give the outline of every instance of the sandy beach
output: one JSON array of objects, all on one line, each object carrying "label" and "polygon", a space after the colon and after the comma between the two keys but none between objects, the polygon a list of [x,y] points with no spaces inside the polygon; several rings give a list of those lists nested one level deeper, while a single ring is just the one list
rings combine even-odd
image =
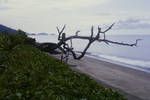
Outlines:
[{"label": "sandy beach", "polygon": [[[121,93],[129,100],[150,100],[150,74],[149,74],[145,72],[129,68],[125,67],[121,65],[114,64],[110,62],[103,61],[92,58],[86,57],[82,58],[84,59],[79,60],[75,60],[71,58],[70,58],[68,63],[71,67],[72,69],[88,75],[94,79],[98,82],[104,85],[105,86],[113,89],[120,92]],[[56,57],[59,58],[59,56]]]}]

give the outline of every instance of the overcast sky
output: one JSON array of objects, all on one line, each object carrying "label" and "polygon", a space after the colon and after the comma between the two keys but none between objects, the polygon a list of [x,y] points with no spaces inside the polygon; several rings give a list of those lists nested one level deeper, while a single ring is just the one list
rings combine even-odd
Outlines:
[{"label": "overcast sky", "polygon": [[6,25],[17,29],[21,29],[28,32],[41,32],[56,33],[56,26],[60,26],[60,27],[65,24],[67,24],[67,30],[68,34],[70,34],[77,30],[81,30],[84,33],[88,34],[87,31],[89,31],[91,26],[93,25],[95,26],[99,25],[104,28],[109,25],[115,22],[116,23],[114,28],[108,33],[111,34],[150,34],[150,14],[149,10],[150,8],[149,3],[150,5],[150,0],[0,0],[0,24]]}]

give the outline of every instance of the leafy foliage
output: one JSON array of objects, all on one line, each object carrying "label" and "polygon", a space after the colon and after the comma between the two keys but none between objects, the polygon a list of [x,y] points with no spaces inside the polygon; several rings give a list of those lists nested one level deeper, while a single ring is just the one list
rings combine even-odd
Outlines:
[{"label": "leafy foliage", "polygon": [[20,30],[16,31],[19,33],[15,34],[10,34],[4,33],[0,33],[0,50],[9,50],[13,48],[19,44],[25,44],[27,40],[31,39],[27,37],[26,33]]},{"label": "leafy foliage", "polygon": [[[1,42],[5,46],[1,46],[1,47],[0,51],[4,53],[5,51],[7,56],[3,57],[7,60],[1,60],[2,64],[5,66],[2,71],[2,69],[0,69],[0,100],[125,100],[123,96],[112,90],[107,88],[105,88],[94,81],[87,76],[83,74],[81,74],[71,70],[68,65],[62,63],[58,60],[51,57],[45,53],[37,49],[30,45],[27,45],[23,43],[24,39],[18,38],[17,36],[10,39],[10,37],[5,36],[4,38],[0,36],[0,38],[2,38]],[[13,45],[13,49],[11,48],[8,52],[7,50],[8,46],[12,46]],[[5,44],[7,40],[8,44],[6,46]],[[6,41],[3,43],[4,39]],[[8,41],[13,41],[13,43],[11,42]]]}]

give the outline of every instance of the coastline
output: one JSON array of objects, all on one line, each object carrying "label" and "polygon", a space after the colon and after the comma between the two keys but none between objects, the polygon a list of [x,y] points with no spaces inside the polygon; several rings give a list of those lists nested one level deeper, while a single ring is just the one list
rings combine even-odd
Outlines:
[{"label": "coastline", "polygon": [[[127,67],[133,69],[141,71],[143,71],[150,74],[150,71],[148,67],[146,67],[150,65],[144,66],[146,65],[142,66],[141,64],[139,65],[137,64],[142,63],[143,65],[143,62],[140,62],[138,61],[137,63],[137,59],[135,63],[135,61],[132,61],[132,65],[130,60],[130,64],[129,62],[120,61],[115,59],[111,59],[103,57],[98,57],[94,55],[86,55],[87,57],[96,59],[102,61],[109,62],[113,64],[120,65],[123,67]],[[127,58],[123,59],[126,60],[126,59]],[[148,63],[146,62],[144,62],[144,63]],[[133,65],[133,63],[134,63],[134,64]]]},{"label": "coastline", "polygon": [[[122,65],[115,64],[111,62],[105,61],[100,60],[89,57],[87,57],[87,56],[80,60],[75,60],[72,58],[70,58],[68,64],[73,67],[71,67],[71,68],[76,71],[87,74],[89,76],[94,79],[98,82],[102,84],[107,87],[109,87],[123,94],[129,100],[150,100],[150,83],[149,78],[150,80],[150,74],[147,73],[142,71],[126,67],[125,67]],[[56,56],[54,57],[59,58],[59,55]]]}]

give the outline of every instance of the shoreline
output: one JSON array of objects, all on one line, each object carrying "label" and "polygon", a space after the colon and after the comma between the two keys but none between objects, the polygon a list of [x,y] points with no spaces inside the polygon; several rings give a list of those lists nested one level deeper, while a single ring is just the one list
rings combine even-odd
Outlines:
[{"label": "shoreline", "polygon": [[120,65],[120,66],[130,68],[136,70],[145,72],[149,74],[150,74],[150,71],[148,70],[142,66],[138,66],[130,64],[123,62],[122,62],[115,60],[105,58],[101,57],[97,57],[92,55],[86,55],[86,57],[87,57],[98,60],[108,62],[113,64]]},{"label": "shoreline", "polygon": [[119,65],[119,66],[131,69],[142,72],[149,74],[150,74],[150,71],[140,68],[142,67],[137,67],[137,66],[125,63],[113,60],[100,57],[99,58],[89,55],[85,55],[85,57],[93,59],[100,61],[102,61],[107,62],[112,64]]},{"label": "shoreline", "polygon": [[[150,83],[149,78],[150,80],[150,74],[147,73],[143,71],[138,70],[131,68],[125,67],[122,65],[115,64],[111,62],[99,60],[100,59],[95,59],[87,56],[80,60],[75,60],[72,58],[70,58],[68,63],[71,67],[73,70],[86,74],[98,82],[102,84],[107,87],[111,88],[119,92],[125,96],[129,100],[150,100]],[[59,56],[58,54],[57,57],[55,56],[57,59]]]}]

